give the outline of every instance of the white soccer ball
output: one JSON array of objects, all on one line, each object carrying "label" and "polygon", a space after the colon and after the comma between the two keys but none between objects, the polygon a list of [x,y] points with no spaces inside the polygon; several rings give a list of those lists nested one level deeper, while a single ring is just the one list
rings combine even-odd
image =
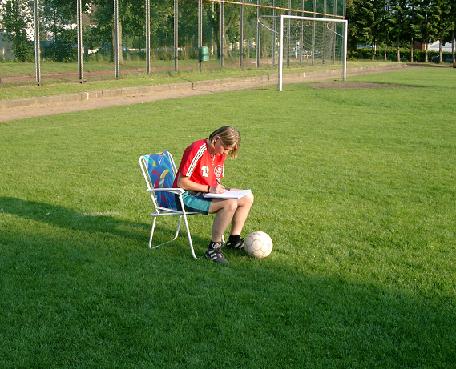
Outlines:
[{"label": "white soccer ball", "polygon": [[251,256],[260,259],[267,257],[272,251],[272,240],[269,235],[262,231],[257,231],[249,234],[245,239],[244,243],[246,252]]}]

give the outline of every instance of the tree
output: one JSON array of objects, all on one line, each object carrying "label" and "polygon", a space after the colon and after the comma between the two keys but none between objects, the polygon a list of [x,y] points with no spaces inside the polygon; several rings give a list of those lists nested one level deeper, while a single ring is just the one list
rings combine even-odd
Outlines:
[{"label": "tree", "polygon": [[[114,5],[113,0],[92,0],[93,18],[95,25],[94,29],[92,31],[92,37],[97,38],[100,42],[100,48],[105,51],[109,50],[112,61],[114,58],[115,40],[114,27]],[[123,59],[122,47],[124,19],[126,19],[131,9],[131,1],[119,1],[118,3],[119,7],[119,44],[118,46],[120,50],[119,57],[119,63],[123,64],[124,60]]]},{"label": "tree", "polygon": [[73,60],[76,56],[76,50],[77,38],[74,26],[76,22],[76,1],[52,0],[42,0],[42,9],[41,13],[42,31],[48,37],[47,42],[43,48],[43,54],[44,58],[60,62]]},{"label": "tree", "polygon": [[[119,39],[120,47],[122,47],[124,41],[145,45],[145,8],[143,0],[123,0],[119,2]],[[92,0],[92,17],[94,24],[90,32],[93,40],[97,40],[100,44],[100,48],[111,51],[111,58],[113,58],[114,40],[114,31],[113,0]],[[172,1],[151,1],[151,42],[153,47],[158,48],[164,45],[168,45],[172,44],[173,36],[173,5]],[[123,56],[121,52],[121,57],[120,61],[122,64]]]},{"label": "tree", "polygon": [[421,0],[409,0],[410,16],[409,28],[410,36],[410,61],[414,63],[414,56],[415,40],[420,38],[420,27],[419,25],[423,18],[420,11],[421,10],[420,6]]},{"label": "tree", "polygon": [[390,13],[389,19],[389,23],[390,33],[396,49],[396,54],[397,62],[401,62],[401,56],[400,52],[401,48],[404,44],[409,38],[410,23],[409,14],[409,4],[407,0],[390,0],[387,5]]},{"label": "tree", "polygon": [[347,16],[349,20],[349,47],[351,50],[356,49],[358,44],[364,44],[369,45],[372,49],[372,58],[375,58],[379,44],[385,44],[387,40],[387,31],[386,22],[388,18],[388,14],[385,0],[370,0],[366,1],[360,0],[347,1]]},{"label": "tree", "polygon": [[435,0],[422,0],[420,4],[421,8],[422,20],[420,24],[420,28],[421,38],[425,45],[425,61],[428,62],[428,44],[435,40],[437,32],[438,12],[437,6]]},{"label": "tree", "polygon": [[450,27],[449,38],[445,41],[450,41],[452,44],[452,57],[453,65],[456,66],[455,49],[456,39],[456,2],[452,1],[454,2],[451,2],[450,11],[450,21],[451,25]]},{"label": "tree", "polygon": [[435,15],[436,21],[436,25],[435,30],[437,39],[439,42],[439,61],[442,62],[442,45],[448,38],[451,33],[453,27],[453,23],[451,17],[451,5],[449,1],[445,0],[435,0],[434,8],[436,13]]},{"label": "tree", "polygon": [[373,48],[374,48],[373,58],[375,57],[377,45],[381,43],[385,44],[387,37],[387,29],[384,25],[387,23],[388,15],[387,8],[385,0],[373,0],[373,15],[371,27]]},{"label": "tree", "polygon": [[[224,6],[224,26],[225,34],[228,40],[232,42],[238,41],[240,36],[239,30],[240,18],[240,11],[239,6]],[[213,39],[215,42],[217,49],[217,54],[220,58],[220,5],[216,5],[207,8],[206,17],[209,21],[209,26],[213,35]],[[254,16],[256,21],[256,16],[253,11],[249,11],[251,12],[246,12],[245,21],[246,19],[245,26],[249,18]]]},{"label": "tree", "polygon": [[347,3],[347,16],[349,23],[349,48],[352,50],[356,50],[359,44],[372,44],[372,32],[370,26],[373,17],[372,6],[372,0],[368,1],[356,0],[349,0]]},{"label": "tree", "polygon": [[19,61],[28,61],[33,59],[33,46],[26,31],[31,29],[32,23],[32,14],[30,8],[25,0],[6,0],[2,7],[3,13],[3,26],[7,33],[7,38],[12,42],[15,58]]}]

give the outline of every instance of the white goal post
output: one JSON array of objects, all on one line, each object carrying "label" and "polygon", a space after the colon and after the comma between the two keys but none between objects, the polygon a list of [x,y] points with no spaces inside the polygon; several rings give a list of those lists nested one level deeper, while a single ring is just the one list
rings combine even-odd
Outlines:
[{"label": "white goal post", "polygon": [[[338,49],[340,57],[340,61],[342,72],[342,78],[345,82],[347,75],[347,68],[346,64],[347,54],[347,44],[348,24],[348,20],[329,18],[323,18],[309,17],[288,15],[282,14],[280,18],[279,49],[278,82],[278,90],[283,91],[283,75],[284,53],[284,34],[285,20],[288,20],[288,38],[287,43],[288,47],[287,54],[287,60],[289,60],[290,46],[290,22],[293,20],[298,20],[302,23],[306,22],[313,27],[313,36],[312,45],[309,47],[310,51],[306,51],[311,57],[313,63],[316,54],[321,52],[315,49],[315,44],[316,24],[319,23],[326,25],[323,29],[325,33],[322,37],[322,41],[320,41],[320,48],[325,48],[328,43],[327,42],[332,35],[334,40],[332,46],[334,50],[334,59],[336,56],[336,43],[340,44]],[[297,56],[298,50],[299,48],[302,55],[305,44],[302,37],[303,31],[301,30],[301,41],[296,41],[293,49]],[[336,30],[336,25],[342,25],[343,29],[338,35]],[[330,24],[335,29],[329,29]],[[339,39],[335,41],[335,37],[339,37]],[[324,56],[323,57],[323,64],[325,63]]]}]

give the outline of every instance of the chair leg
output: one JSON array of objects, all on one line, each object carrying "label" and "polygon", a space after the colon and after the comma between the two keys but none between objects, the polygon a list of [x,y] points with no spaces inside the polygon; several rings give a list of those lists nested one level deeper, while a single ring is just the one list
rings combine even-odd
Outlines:
[{"label": "chair leg", "polygon": [[152,246],[152,241],[155,228],[156,224],[156,217],[153,217],[149,242],[149,248],[157,248],[164,245],[174,241],[175,240],[176,240],[179,235],[181,227],[181,220],[182,216],[179,216],[179,219],[177,225],[176,231],[173,239],[170,240],[154,246]]},{"label": "chair leg", "polygon": [[192,255],[194,259],[197,259],[196,255],[194,251],[191,235],[190,231],[187,217],[185,213],[183,214],[184,220],[184,221],[187,231],[187,235]]},{"label": "chair leg", "polygon": [[151,230],[149,242],[149,248],[152,248],[152,241],[155,227],[156,221],[156,217],[153,217],[151,228]]},{"label": "chair leg", "polygon": [[176,231],[175,236],[173,239],[173,241],[176,240],[179,234],[181,225],[181,220],[182,216],[179,216],[179,221],[178,219],[177,227]]}]

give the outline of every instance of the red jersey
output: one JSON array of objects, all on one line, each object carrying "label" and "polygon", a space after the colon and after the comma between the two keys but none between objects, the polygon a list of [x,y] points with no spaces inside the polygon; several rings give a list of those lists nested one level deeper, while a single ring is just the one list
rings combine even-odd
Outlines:
[{"label": "red jersey", "polygon": [[188,178],[192,181],[203,185],[216,186],[218,179],[223,178],[224,174],[224,162],[226,158],[226,154],[217,154],[213,156],[209,153],[207,146],[207,139],[202,139],[193,143],[185,149],[173,186],[178,188],[177,181],[179,174]]}]

